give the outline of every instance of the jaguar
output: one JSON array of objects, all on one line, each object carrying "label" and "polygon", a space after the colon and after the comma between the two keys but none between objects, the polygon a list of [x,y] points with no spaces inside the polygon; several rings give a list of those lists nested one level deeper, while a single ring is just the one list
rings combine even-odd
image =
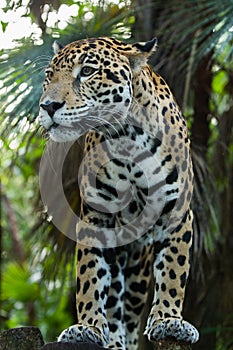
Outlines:
[{"label": "jaguar", "polygon": [[[73,142],[84,136],[83,158],[79,171],[79,188],[81,200],[80,217],[77,223],[76,304],[78,323],[62,331],[57,341],[76,343],[83,342],[94,343],[101,347],[118,350],[138,350],[139,336],[146,336],[152,343],[169,338],[190,343],[198,342],[199,336],[198,330],[181,316],[190,266],[192,243],[192,212],[190,205],[193,189],[193,174],[189,140],[186,122],[167,83],[148,63],[150,57],[157,49],[157,38],[146,42],[126,43],[110,37],[80,39],[65,46],[54,42],[54,56],[45,72],[43,91],[40,101],[39,122],[54,142]],[[142,328],[142,316],[148,301],[148,291],[153,287],[153,296],[144,334]]]}]

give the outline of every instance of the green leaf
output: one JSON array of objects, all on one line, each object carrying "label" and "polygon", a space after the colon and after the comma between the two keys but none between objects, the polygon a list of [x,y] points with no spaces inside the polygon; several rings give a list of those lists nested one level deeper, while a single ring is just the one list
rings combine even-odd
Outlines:
[{"label": "green leaf", "polygon": [[213,78],[212,82],[212,86],[213,92],[217,93],[222,95],[224,91],[224,89],[227,84],[229,80],[229,78],[226,72],[222,70],[220,70]]},{"label": "green leaf", "polygon": [[6,22],[1,21],[1,23],[3,34],[5,32],[8,25],[8,23]]}]

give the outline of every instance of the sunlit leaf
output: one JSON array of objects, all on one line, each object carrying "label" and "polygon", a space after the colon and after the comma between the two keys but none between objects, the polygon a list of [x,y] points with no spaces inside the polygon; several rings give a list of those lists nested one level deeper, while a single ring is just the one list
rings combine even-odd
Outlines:
[{"label": "sunlit leaf", "polygon": [[1,23],[3,34],[5,32],[8,25],[8,23],[6,22],[1,21]]},{"label": "sunlit leaf", "polygon": [[24,302],[33,301],[37,299],[39,295],[39,284],[32,281],[32,277],[30,272],[26,264],[22,266],[15,263],[10,263],[5,266],[2,279],[2,296],[3,300],[13,299],[19,301]]}]

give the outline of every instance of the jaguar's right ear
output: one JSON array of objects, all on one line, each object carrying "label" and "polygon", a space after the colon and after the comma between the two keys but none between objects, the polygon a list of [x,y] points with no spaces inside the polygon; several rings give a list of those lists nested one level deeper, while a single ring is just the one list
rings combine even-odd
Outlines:
[{"label": "jaguar's right ear", "polygon": [[57,54],[64,46],[60,44],[60,41],[59,43],[56,39],[53,44],[53,48],[54,54]]},{"label": "jaguar's right ear", "polygon": [[123,51],[123,54],[127,56],[132,70],[135,74],[139,73],[144,66],[146,66],[149,57],[155,52],[157,45],[157,38],[153,38],[152,40],[145,42],[139,42],[132,44],[128,44],[127,47],[129,49]]}]

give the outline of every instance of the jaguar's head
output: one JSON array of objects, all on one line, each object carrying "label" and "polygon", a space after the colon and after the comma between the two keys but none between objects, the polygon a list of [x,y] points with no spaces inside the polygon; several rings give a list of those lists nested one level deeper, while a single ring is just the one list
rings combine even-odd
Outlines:
[{"label": "jaguar's head", "polygon": [[43,87],[43,94],[40,101],[40,123],[48,132],[51,138],[57,142],[70,141],[77,139],[89,129],[101,125],[112,122],[126,119],[133,97],[132,81],[134,76],[140,73],[140,72],[147,63],[147,59],[155,49],[157,41],[156,39],[147,42],[130,44],[126,44],[113,38],[104,38],[94,38],[77,41],[62,47],[57,43],[54,44],[55,55],[45,73],[46,76]]}]

